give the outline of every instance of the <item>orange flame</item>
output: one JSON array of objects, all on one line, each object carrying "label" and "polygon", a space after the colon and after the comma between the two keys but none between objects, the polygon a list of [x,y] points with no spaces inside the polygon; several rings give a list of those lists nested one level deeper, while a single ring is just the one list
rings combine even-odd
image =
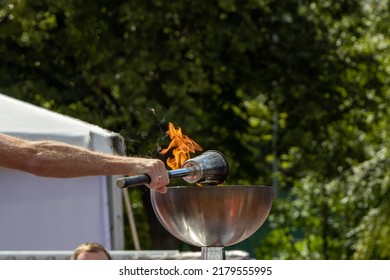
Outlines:
[{"label": "orange flame", "polygon": [[172,170],[180,168],[185,161],[190,158],[190,152],[195,153],[196,150],[201,151],[202,147],[185,135],[184,136],[180,127],[176,130],[173,124],[169,121],[169,127],[167,133],[171,140],[172,140],[167,148],[162,150],[160,153],[165,155],[169,150],[173,149],[172,153],[174,157],[167,159],[167,164]]}]

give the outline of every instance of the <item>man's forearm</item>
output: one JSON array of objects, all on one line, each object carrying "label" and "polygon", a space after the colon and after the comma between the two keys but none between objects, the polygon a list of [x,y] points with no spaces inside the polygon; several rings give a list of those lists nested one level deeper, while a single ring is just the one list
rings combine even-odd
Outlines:
[{"label": "man's forearm", "polygon": [[14,169],[45,177],[64,178],[87,176],[116,175],[131,175],[148,174],[152,180],[147,186],[163,193],[167,191],[166,186],[169,182],[169,177],[164,164],[161,160],[136,157],[119,156],[95,152],[82,148],[55,141],[29,141],[2,134],[0,132],[0,167]]},{"label": "man's forearm", "polygon": [[57,142],[52,141],[22,142],[21,141],[18,146],[19,151],[12,153],[12,149],[8,153],[8,167],[31,173],[38,176],[64,178],[85,176],[102,175],[111,175],[128,174],[131,172],[130,167],[131,158],[117,156],[89,151],[89,150]]},{"label": "man's forearm", "polygon": [[100,153],[89,151],[89,150],[63,144],[55,143],[48,141],[34,143],[38,152],[30,159],[29,164],[30,171],[36,175],[50,177],[59,177],[64,178],[85,176],[130,174],[130,162],[132,158],[123,157]]}]

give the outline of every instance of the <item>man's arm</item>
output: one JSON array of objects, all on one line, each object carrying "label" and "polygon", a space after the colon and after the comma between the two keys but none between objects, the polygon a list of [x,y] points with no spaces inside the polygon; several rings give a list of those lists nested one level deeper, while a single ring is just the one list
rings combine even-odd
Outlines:
[{"label": "man's arm", "polygon": [[55,141],[29,141],[2,134],[0,134],[0,167],[14,169],[45,177],[66,178],[86,176],[105,175],[131,175],[148,174],[151,178],[151,182],[147,187],[157,189],[163,192],[167,191],[165,186],[169,183],[169,178],[164,164],[161,160],[133,157],[118,156],[95,152],[82,148]]}]

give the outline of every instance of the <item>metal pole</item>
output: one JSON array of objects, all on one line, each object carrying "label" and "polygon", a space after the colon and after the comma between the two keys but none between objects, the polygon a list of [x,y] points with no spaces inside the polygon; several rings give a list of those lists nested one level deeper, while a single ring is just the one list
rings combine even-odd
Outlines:
[{"label": "metal pole", "polygon": [[140,246],[139,239],[136,227],[134,216],[131,206],[131,203],[128,191],[127,189],[123,189],[123,192],[125,204],[129,221],[132,238],[134,244],[135,250],[139,250],[141,249]]}]

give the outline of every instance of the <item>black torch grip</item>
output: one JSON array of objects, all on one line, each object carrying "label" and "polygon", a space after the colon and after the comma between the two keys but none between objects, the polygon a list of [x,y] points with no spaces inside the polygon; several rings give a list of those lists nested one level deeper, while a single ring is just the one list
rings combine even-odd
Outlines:
[{"label": "black torch grip", "polygon": [[119,178],[116,182],[117,186],[120,188],[125,188],[129,187],[138,186],[152,182],[151,181],[151,179],[149,175],[145,174],[143,175],[139,175],[127,177]]},{"label": "black torch grip", "polygon": [[[118,187],[124,189],[124,188],[138,186],[152,182],[151,181],[151,179],[149,175],[145,174],[143,175],[138,175],[126,177],[124,177],[117,179],[116,184]],[[172,170],[167,171],[169,178],[174,178],[188,176],[186,175],[190,174],[191,170],[190,168],[184,168],[180,169]]]}]

